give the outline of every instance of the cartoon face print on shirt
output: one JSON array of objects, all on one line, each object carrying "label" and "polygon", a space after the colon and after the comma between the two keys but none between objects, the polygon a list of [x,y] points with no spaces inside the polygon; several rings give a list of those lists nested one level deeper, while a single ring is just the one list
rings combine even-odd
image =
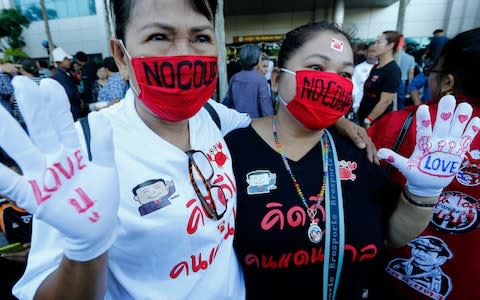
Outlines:
[{"label": "cartoon face print on shirt", "polygon": [[271,172],[267,170],[255,170],[247,173],[246,178],[246,182],[248,183],[247,192],[248,195],[261,194],[269,193],[272,190],[276,189],[276,174]]},{"label": "cartoon face print on shirt", "polygon": [[442,271],[441,266],[454,256],[445,242],[437,237],[429,236],[421,236],[408,244],[411,248],[411,258],[397,258],[390,261],[386,268],[387,273],[399,280],[404,282],[417,291],[433,299],[445,299],[450,294],[452,287],[451,279]]},{"label": "cartoon face print on shirt", "polygon": [[435,207],[431,222],[434,227],[442,231],[445,231],[451,233],[462,233],[471,231],[475,229],[479,223],[479,212],[480,204],[476,198],[461,192],[455,191],[447,191],[442,193]]},{"label": "cartoon face print on shirt", "polygon": [[207,153],[208,159],[212,162],[213,162],[220,168],[222,168],[226,162],[228,158],[226,154],[223,151],[223,147],[222,143],[219,142],[210,148],[209,152]]},{"label": "cartoon face print on shirt", "polygon": [[144,216],[171,204],[169,199],[175,192],[175,187],[173,181],[166,181],[163,179],[151,179],[139,184],[132,189],[132,193],[134,194],[134,200],[140,203],[139,212],[141,216]]},{"label": "cartoon face print on shirt", "polygon": [[466,153],[466,157],[461,166],[459,171],[456,176],[457,181],[461,184],[465,186],[476,186],[480,185],[480,150],[473,150],[468,153]]}]

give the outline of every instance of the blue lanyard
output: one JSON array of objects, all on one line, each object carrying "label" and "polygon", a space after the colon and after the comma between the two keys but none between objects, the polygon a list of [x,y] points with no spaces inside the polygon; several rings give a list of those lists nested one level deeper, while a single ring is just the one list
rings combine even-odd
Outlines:
[{"label": "blue lanyard", "polygon": [[335,144],[330,133],[325,128],[324,132],[328,148],[328,161],[322,163],[328,163],[328,176],[325,198],[326,219],[325,226],[325,250],[323,272],[323,300],[330,300],[335,299],[340,279],[343,264],[345,237],[344,220],[343,200],[340,179],[338,172],[338,159]]}]

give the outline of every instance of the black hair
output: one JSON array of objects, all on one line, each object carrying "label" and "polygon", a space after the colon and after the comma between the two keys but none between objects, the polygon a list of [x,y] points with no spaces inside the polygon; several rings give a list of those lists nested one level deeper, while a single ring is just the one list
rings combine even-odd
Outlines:
[{"label": "black hair", "polygon": [[[466,96],[480,98],[480,86],[478,82],[478,70],[480,70],[480,27],[463,32],[459,34],[447,42],[435,64],[437,68],[439,67],[443,74],[451,74],[455,77],[454,86],[454,92],[460,93]],[[436,64],[440,61],[440,65]]]},{"label": "black hair", "polygon": [[402,35],[398,32],[389,30],[390,31],[384,31],[383,34],[384,35],[387,42],[387,45],[391,43],[395,44],[394,45],[392,50],[394,54],[397,51],[401,38]]},{"label": "black hair", "polygon": [[[117,38],[123,40],[125,43],[125,38],[126,28],[130,20],[130,12],[134,4],[134,0],[110,0],[110,4],[111,12],[114,16],[113,20],[115,28],[115,34]],[[208,20],[214,23],[217,6],[217,0],[190,0],[190,4],[191,4],[194,10],[200,13],[205,16]]]},{"label": "black hair", "polygon": [[82,51],[78,51],[75,55],[76,60],[83,62],[87,62],[88,61],[88,57],[86,53]]},{"label": "black hair", "polygon": [[111,72],[116,73],[114,72],[119,72],[118,66],[117,66],[113,57],[109,56],[104,59],[103,64],[104,67]]},{"label": "black hair", "polygon": [[435,35],[439,33],[443,33],[445,31],[442,29],[437,29],[433,31],[433,35]]},{"label": "black hair", "polygon": [[352,47],[350,35],[340,29],[340,27],[334,23],[324,21],[320,21],[322,22],[311,23],[298,27],[287,33],[281,47],[279,54],[278,61],[278,65],[280,68],[284,68],[288,60],[293,56],[295,52],[311,39],[314,34],[321,32],[328,31],[345,36],[349,43]]},{"label": "black hair", "polygon": [[40,76],[39,75],[39,70],[36,64],[36,61],[30,58],[21,58],[23,59],[19,60],[19,63],[22,67],[22,69],[36,77]]},{"label": "black hair", "polygon": [[242,69],[246,70],[250,70],[252,69],[258,64],[260,56],[262,53],[261,48],[256,44],[245,44],[240,50],[240,63],[242,67]]},{"label": "black hair", "polygon": [[38,60],[38,65],[42,68],[48,68],[49,66],[48,67],[48,62],[44,60]]}]

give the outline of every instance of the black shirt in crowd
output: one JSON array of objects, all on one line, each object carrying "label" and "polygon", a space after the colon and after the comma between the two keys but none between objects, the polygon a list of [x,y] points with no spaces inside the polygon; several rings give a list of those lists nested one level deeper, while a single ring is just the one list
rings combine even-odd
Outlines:
[{"label": "black shirt in crowd", "polygon": [[[380,100],[381,94],[382,92],[391,93],[396,93],[399,89],[401,77],[401,71],[396,62],[393,60],[380,68],[376,64],[372,69],[364,85],[364,93],[358,112],[359,120],[362,122],[364,118],[368,116],[373,109]],[[392,103],[384,113],[391,111],[393,107]]]},{"label": "black shirt in crowd", "polygon": [[[322,299],[324,239],[318,244],[312,243],[306,234],[310,223],[302,203],[293,187],[292,179],[287,172],[280,155],[259,137],[251,126],[231,132],[226,138],[231,153],[237,184],[237,201],[236,229],[234,246],[243,268],[247,292],[247,299],[284,299],[289,295],[297,299]],[[399,193],[391,186],[380,168],[368,162],[364,151],[358,149],[349,141],[331,131],[334,137],[340,165],[341,183],[343,195],[345,226],[345,250],[343,266],[337,299],[359,299],[373,293],[380,253],[384,244],[387,222]],[[297,161],[288,160],[294,175],[299,183],[309,205],[320,190],[323,176],[321,143],[317,143],[304,157]],[[321,228],[325,229],[325,221],[320,212],[316,214]]]}]

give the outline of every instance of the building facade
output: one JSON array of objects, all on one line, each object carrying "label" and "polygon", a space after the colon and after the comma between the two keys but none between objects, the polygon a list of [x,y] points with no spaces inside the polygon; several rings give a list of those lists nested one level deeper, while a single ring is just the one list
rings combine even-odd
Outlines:
[{"label": "building facade", "polygon": [[[396,30],[400,1],[390,0],[327,0],[323,1],[297,0],[293,1],[253,0],[245,0],[239,1],[225,0],[225,42],[229,44],[249,36],[280,36],[294,27],[309,22],[327,19],[339,22],[356,38],[365,39],[374,39],[382,30]],[[72,54],[80,50],[90,54],[110,55],[108,39],[110,35],[105,5],[109,0],[45,0],[50,20],[50,27],[54,43]],[[428,38],[436,28],[443,28],[450,37],[462,31],[480,26],[480,0],[407,0],[403,34],[408,37]],[[17,7],[33,22],[23,34],[27,45],[24,49],[32,58],[47,57],[47,49],[41,45],[47,39],[37,0],[0,0],[2,8]]]}]

